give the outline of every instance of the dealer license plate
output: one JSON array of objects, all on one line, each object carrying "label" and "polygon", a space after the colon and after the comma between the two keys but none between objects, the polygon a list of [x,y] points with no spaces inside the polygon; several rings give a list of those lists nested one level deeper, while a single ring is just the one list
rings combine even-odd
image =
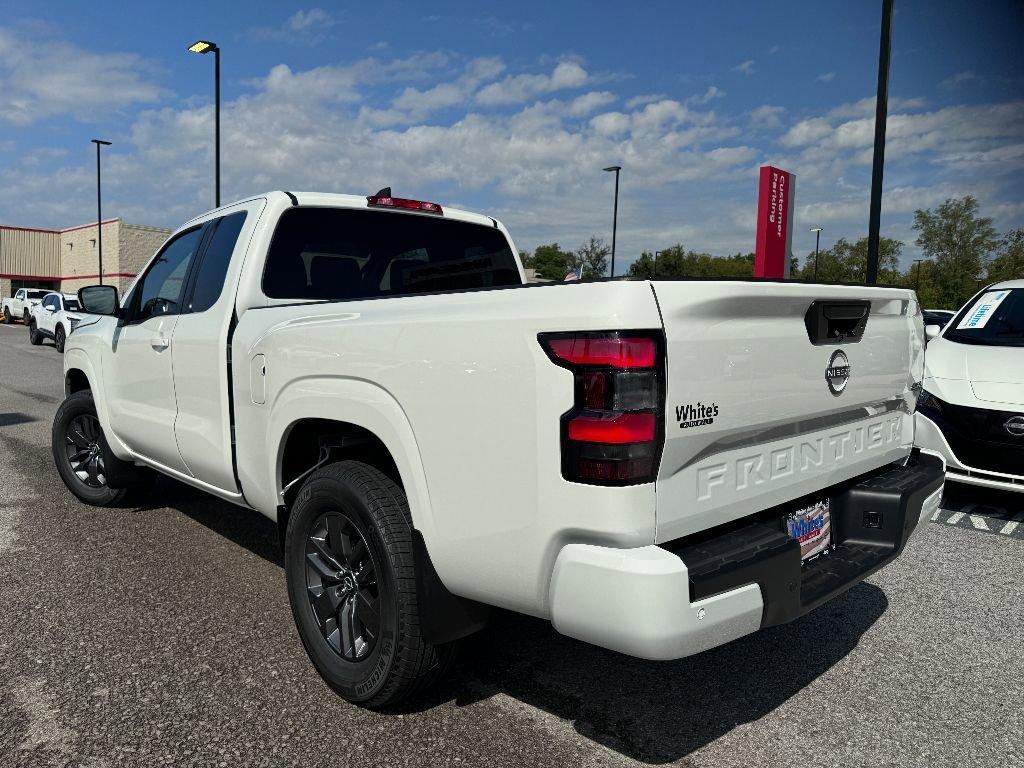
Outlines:
[{"label": "dealer license plate", "polygon": [[796,539],[800,543],[802,564],[830,550],[832,538],[829,499],[820,501],[786,516],[783,521],[785,529],[790,536]]}]

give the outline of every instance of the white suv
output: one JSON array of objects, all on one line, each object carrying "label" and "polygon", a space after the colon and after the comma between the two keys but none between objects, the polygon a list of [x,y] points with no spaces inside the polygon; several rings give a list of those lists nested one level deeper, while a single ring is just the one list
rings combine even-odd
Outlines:
[{"label": "white suv", "polygon": [[52,292],[45,295],[41,302],[32,308],[29,324],[30,344],[39,345],[45,337],[54,340],[55,346],[59,352],[63,352],[66,339],[84,318],[76,295]]},{"label": "white suv", "polygon": [[986,288],[969,301],[941,331],[934,325],[927,326],[928,344],[923,389],[918,404],[916,442],[923,450],[940,455],[946,459],[948,480],[1024,492],[1024,283],[1023,279],[1003,282]]}]

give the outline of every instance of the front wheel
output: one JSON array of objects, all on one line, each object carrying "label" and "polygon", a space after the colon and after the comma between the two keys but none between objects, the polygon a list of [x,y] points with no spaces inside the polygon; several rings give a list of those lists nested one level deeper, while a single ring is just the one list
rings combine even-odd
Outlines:
[{"label": "front wheel", "polygon": [[8,325],[13,324],[13,317],[11,312],[9,308],[5,307],[3,310],[3,322]]},{"label": "front wheel", "polygon": [[109,487],[106,475],[106,463],[109,450],[104,437],[91,392],[85,389],[69,396],[59,408],[55,417],[51,433],[52,454],[57,470],[68,489],[81,500],[94,506],[110,506],[120,503],[129,492],[124,489],[113,489]]},{"label": "front wheel", "polygon": [[405,493],[394,481],[372,466],[357,461],[341,461],[314,472],[302,486],[288,522],[285,545],[286,576],[293,615],[305,649],[317,671],[334,690],[348,700],[371,708],[391,705],[430,685],[443,673],[453,659],[454,645],[432,645],[423,640],[415,584],[411,522]]},{"label": "front wheel", "polygon": [[28,325],[29,333],[29,338],[30,344],[37,346],[41,344],[43,339],[42,335],[38,330],[35,322],[31,320],[27,320],[25,325]]},{"label": "front wheel", "polygon": [[29,310],[23,310],[23,324],[27,326],[30,323],[31,317]]},{"label": "front wheel", "polygon": [[56,350],[62,354],[64,351],[66,335],[62,325],[58,325],[56,329],[54,339]]}]

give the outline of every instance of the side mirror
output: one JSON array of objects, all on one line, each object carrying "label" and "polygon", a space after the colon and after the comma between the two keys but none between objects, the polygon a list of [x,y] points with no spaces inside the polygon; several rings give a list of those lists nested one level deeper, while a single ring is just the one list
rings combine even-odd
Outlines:
[{"label": "side mirror", "polygon": [[92,314],[114,316],[120,316],[120,305],[117,287],[105,285],[96,285],[83,288],[78,291],[78,299],[83,311]]},{"label": "side mirror", "polygon": [[941,332],[941,326],[934,324],[930,324],[925,326],[925,331],[926,339],[930,341],[931,340],[939,336]]}]

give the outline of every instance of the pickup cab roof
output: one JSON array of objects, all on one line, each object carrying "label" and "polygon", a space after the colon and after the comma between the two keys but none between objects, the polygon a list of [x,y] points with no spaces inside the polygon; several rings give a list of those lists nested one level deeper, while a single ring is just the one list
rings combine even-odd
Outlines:
[{"label": "pickup cab roof", "polygon": [[[186,228],[199,220],[207,218],[218,211],[243,203],[262,198],[270,201],[276,198],[286,198],[291,205],[318,207],[326,207],[364,209],[370,208],[367,198],[373,195],[357,195],[336,193],[310,192],[272,191],[228,203],[199,215],[183,225],[181,229]],[[486,215],[462,209],[450,207],[441,203],[444,218],[456,220],[504,229],[503,225],[497,220]],[[395,209],[399,213],[417,215],[437,215],[429,213]]]}]

